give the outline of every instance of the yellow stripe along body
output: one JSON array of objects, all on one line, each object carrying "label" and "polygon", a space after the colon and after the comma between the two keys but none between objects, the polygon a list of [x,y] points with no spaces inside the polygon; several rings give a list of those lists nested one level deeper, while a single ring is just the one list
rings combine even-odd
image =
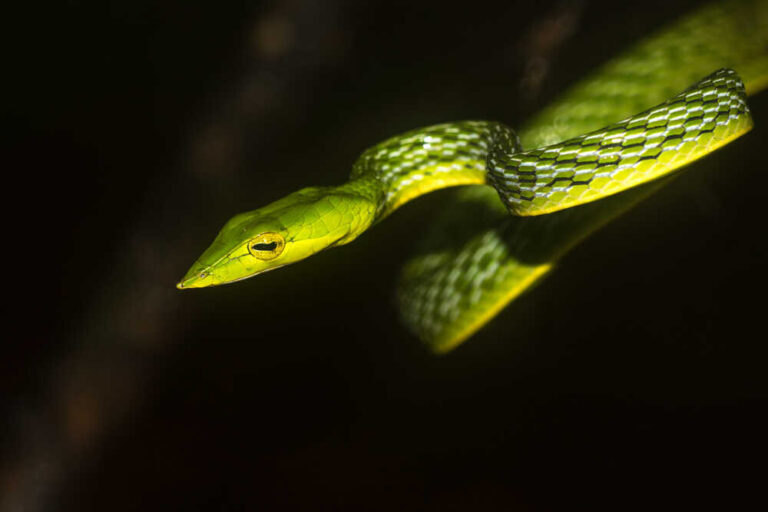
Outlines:
[{"label": "yellow stripe along body", "polygon": [[746,132],[753,125],[746,104],[743,83],[733,70],[724,69],[714,73],[680,94],[656,107],[601,129],[554,145],[523,152],[512,152],[496,149],[490,153],[488,164],[489,180],[511,212],[517,215],[538,215],[565,209],[610,195],[664,175],[699,158]]}]

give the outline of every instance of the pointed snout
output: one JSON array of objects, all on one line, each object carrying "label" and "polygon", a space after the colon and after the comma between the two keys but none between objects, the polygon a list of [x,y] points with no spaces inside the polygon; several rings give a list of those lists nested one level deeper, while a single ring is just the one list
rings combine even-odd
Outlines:
[{"label": "pointed snout", "polygon": [[180,281],[176,284],[176,288],[181,290],[182,289],[199,288],[211,286],[215,284],[212,273],[211,273],[209,268],[200,266],[199,264],[195,264]]}]

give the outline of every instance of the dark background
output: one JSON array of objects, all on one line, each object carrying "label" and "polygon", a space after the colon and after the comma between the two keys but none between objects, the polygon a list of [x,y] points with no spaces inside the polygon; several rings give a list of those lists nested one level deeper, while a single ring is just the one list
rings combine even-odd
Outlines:
[{"label": "dark background", "polygon": [[765,182],[768,96],[750,99],[757,127],[748,135],[689,168],[679,179],[572,251],[552,274],[451,355],[434,357],[399,325],[393,298],[394,281],[435,211],[450,205],[451,192],[435,193],[407,206],[353,244],[320,254],[306,262],[231,286],[180,293],[172,287],[227,219],[306,185],[341,183],[359,152],[381,139],[417,126],[468,118],[502,120],[514,126],[592,68],[697,2],[491,2],[449,7],[446,2],[295,0],[280,2],[58,2],[8,14],[3,106],[7,224],[5,333],[0,376],[0,506],[5,510],[263,509],[566,510],[601,507],[669,509],[758,497],[765,476],[768,381],[765,371]]}]

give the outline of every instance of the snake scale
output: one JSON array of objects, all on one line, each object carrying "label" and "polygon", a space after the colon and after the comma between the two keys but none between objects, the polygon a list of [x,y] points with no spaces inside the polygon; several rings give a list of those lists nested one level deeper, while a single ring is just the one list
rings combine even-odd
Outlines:
[{"label": "snake scale", "polygon": [[422,250],[404,268],[397,295],[404,324],[436,352],[447,352],[484,325],[507,304],[552,268],[560,257],[582,239],[663,185],[665,176],[748,132],[753,123],[744,97],[768,84],[768,1],[709,4],[650,37],[607,64],[566,93],[519,132],[495,121],[467,121],[441,124],[406,132],[367,149],[355,163],[349,181],[338,186],[304,188],[262,208],[232,217],[176,287],[195,288],[234,282],[293,263],[327,248],[348,243],[408,201],[436,189],[460,185],[485,185],[465,188],[456,196],[455,207],[436,220]]}]

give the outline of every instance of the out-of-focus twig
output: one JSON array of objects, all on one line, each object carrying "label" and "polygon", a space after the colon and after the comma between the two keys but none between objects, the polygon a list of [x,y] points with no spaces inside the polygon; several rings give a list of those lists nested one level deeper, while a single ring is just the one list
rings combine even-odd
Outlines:
[{"label": "out-of-focus twig", "polygon": [[531,102],[537,98],[545,81],[549,75],[556,55],[577,30],[583,10],[583,3],[579,0],[566,0],[561,2],[544,18],[532,24],[518,48],[519,52],[523,59],[524,69],[520,85],[521,100],[527,103]]}]

